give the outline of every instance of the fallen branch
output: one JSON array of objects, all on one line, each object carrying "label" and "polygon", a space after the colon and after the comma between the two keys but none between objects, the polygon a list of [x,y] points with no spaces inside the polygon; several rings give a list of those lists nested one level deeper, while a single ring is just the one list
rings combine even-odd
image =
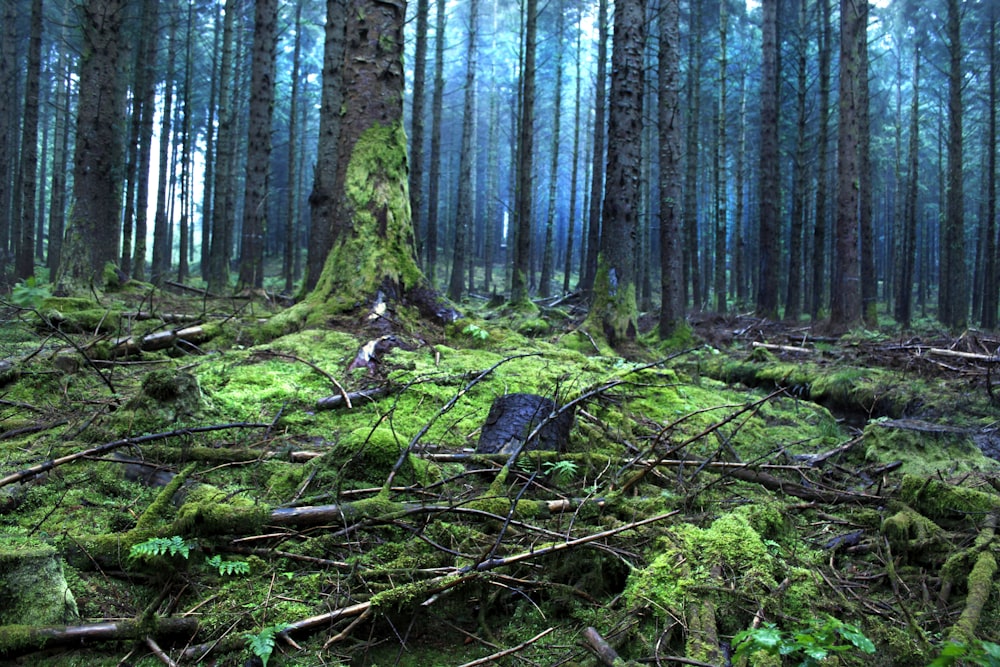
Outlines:
[{"label": "fallen branch", "polygon": [[462,664],[458,667],[476,667],[490,663],[507,656],[517,653],[531,645],[555,630],[555,627],[550,627],[526,641],[518,645],[476,660]]},{"label": "fallen branch", "polygon": [[[120,621],[72,626],[5,626],[5,640],[0,649],[0,654],[8,657],[38,650],[41,645],[48,649],[55,646],[79,645],[86,642],[97,641],[119,641],[128,640],[143,641],[150,636],[162,641],[195,636],[199,627],[198,619],[192,617],[182,618],[157,618],[154,623],[129,619]],[[17,632],[9,631],[17,627]]]},{"label": "fallen branch", "polygon": [[138,338],[131,336],[116,340],[110,352],[111,357],[126,356],[143,351],[151,351],[169,348],[179,341],[183,341],[194,344],[202,342],[211,337],[210,332],[202,325],[157,332]]},{"label": "fallen branch", "polygon": [[756,342],[757,341],[751,343],[751,347],[783,352],[798,353],[811,353],[815,350],[809,348],[794,346],[771,344]]},{"label": "fallen branch", "polygon": [[118,440],[100,445],[72,454],[55,459],[52,459],[12,474],[0,479],[0,488],[15,483],[29,479],[46,472],[58,466],[84,458],[102,454],[122,447],[138,445],[172,437],[237,428],[269,428],[269,424],[241,422],[225,424],[179,429],[167,432],[162,432]]}]

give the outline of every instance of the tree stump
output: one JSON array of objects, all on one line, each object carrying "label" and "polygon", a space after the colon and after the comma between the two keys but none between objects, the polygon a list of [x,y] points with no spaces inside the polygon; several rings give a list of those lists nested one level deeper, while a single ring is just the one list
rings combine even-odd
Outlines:
[{"label": "tree stump", "polygon": [[553,400],[539,395],[522,393],[500,395],[494,400],[482,429],[476,449],[477,453],[510,454],[525,441],[535,428],[545,422],[535,437],[524,446],[524,450],[537,450],[560,451],[565,448],[573,422],[573,415],[569,410],[549,419],[558,408]]}]

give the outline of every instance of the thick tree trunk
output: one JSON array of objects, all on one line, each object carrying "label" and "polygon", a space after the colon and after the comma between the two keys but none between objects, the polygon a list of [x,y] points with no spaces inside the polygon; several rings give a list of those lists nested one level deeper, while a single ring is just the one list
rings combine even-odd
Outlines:
[{"label": "thick tree trunk", "polygon": [[997,254],[996,231],[997,196],[996,189],[997,167],[997,93],[998,55],[996,27],[996,4],[991,4],[989,35],[988,106],[987,149],[985,237],[986,236],[984,281],[981,321],[983,328],[996,329],[998,320],[998,291],[1000,284],[997,274]]},{"label": "thick tree trunk", "polygon": [[439,225],[441,170],[441,140],[444,85],[444,54],[446,42],[446,23],[445,0],[438,0],[437,10],[434,75],[434,91],[432,97],[430,162],[428,192],[428,202],[425,247],[426,258],[425,263],[425,270],[428,281],[432,287],[436,284],[437,260]]},{"label": "thick tree trunk", "polygon": [[403,27],[405,15],[405,0],[366,0],[355,4],[347,14],[344,71],[345,102],[342,114],[332,218],[313,220],[313,225],[327,225],[331,231],[331,250],[310,301],[323,303],[328,311],[345,311],[369,301],[381,290],[388,299],[401,299],[408,290],[423,286],[424,280],[416,262],[408,190],[406,139],[403,127]]},{"label": "thick tree trunk", "polygon": [[831,326],[838,330],[846,330],[860,323],[862,316],[860,264],[858,248],[861,169],[860,165],[861,119],[860,105],[864,99],[860,96],[859,70],[861,52],[867,42],[865,18],[868,12],[858,5],[867,4],[867,0],[841,0],[841,50],[838,143],[838,186],[836,228],[836,252],[831,299]]},{"label": "thick tree trunk", "polygon": [[531,245],[533,206],[534,134],[538,1],[526,0],[524,64],[523,68],[521,112],[518,129],[517,191],[516,195],[515,218],[516,231],[511,284],[511,302],[516,305],[528,304],[528,279],[531,262]]},{"label": "thick tree trunk", "polygon": [[724,313],[727,308],[726,276],[727,260],[726,254],[728,225],[728,213],[727,200],[728,196],[727,161],[727,42],[729,15],[726,1],[719,4],[719,66],[720,70],[717,118],[717,142],[714,167],[715,205],[714,271],[713,284],[716,312]]},{"label": "thick tree trunk", "polygon": [[684,245],[684,299],[688,302],[688,289],[690,285],[690,302],[696,309],[702,307],[704,299],[699,264],[698,219],[698,192],[699,122],[701,86],[701,43],[702,39],[701,14],[703,0],[690,0],[690,19],[688,47],[689,61],[687,77],[686,158],[683,197]]},{"label": "thick tree trunk", "polygon": [[962,58],[963,50],[961,42],[961,3],[957,0],[947,0],[946,39],[949,54],[947,115],[948,121],[946,199],[944,243],[941,249],[943,256],[939,292],[939,319],[954,330],[964,329],[967,321],[968,297],[965,257],[964,193],[963,182],[963,112],[962,89],[965,84]]},{"label": "thick tree trunk", "polygon": [[637,334],[637,287],[634,267],[636,236],[639,225],[642,129],[643,75],[643,55],[645,15],[644,0],[617,0],[615,8],[611,87],[609,97],[608,153],[607,176],[602,220],[601,251],[595,283],[593,304],[589,318],[596,325],[600,326],[609,343],[613,345],[634,340]]},{"label": "thick tree trunk", "polygon": [[762,0],[763,23],[761,106],[760,198],[759,256],[756,308],[758,315],[773,319],[778,318],[778,296],[780,271],[781,245],[779,217],[780,204],[779,153],[778,62],[777,23],[778,0]]},{"label": "thick tree trunk", "polygon": [[124,89],[121,68],[121,37],[125,0],[90,0],[80,8],[83,30],[83,46],[79,74],[79,88],[74,166],[74,189],[75,201],[67,235],[61,279],[80,284],[104,285],[104,266],[119,260],[122,175],[124,158],[123,131]]},{"label": "thick tree trunk", "polygon": [[277,0],[255,0],[254,29],[252,56],[246,169],[239,284],[245,288],[262,288],[264,267],[264,241],[268,203],[272,121],[273,117],[278,6]]},{"label": "thick tree trunk", "polygon": [[824,304],[825,287],[827,283],[826,261],[827,257],[828,196],[829,170],[829,126],[830,108],[832,29],[830,0],[819,0],[821,26],[818,50],[819,68],[819,96],[818,163],[813,236],[812,271],[812,289],[810,301],[810,316],[813,321],[818,320]]},{"label": "thick tree trunk", "polygon": [[22,121],[21,155],[19,171],[21,188],[17,194],[21,197],[20,214],[20,237],[16,241],[15,278],[26,279],[34,275],[34,258],[35,200],[38,187],[38,139],[41,66],[42,17],[42,0],[32,0],[31,7],[30,30],[24,110]]},{"label": "thick tree trunk", "polygon": [[801,312],[803,276],[803,238],[806,220],[807,185],[809,181],[809,167],[807,163],[807,52],[807,39],[806,0],[799,0],[797,8],[797,22],[795,38],[798,43],[796,51],[796,140],[793,166],[791,228],[790,232],[787,285],[784,316],[786,320],[797,321]]}]

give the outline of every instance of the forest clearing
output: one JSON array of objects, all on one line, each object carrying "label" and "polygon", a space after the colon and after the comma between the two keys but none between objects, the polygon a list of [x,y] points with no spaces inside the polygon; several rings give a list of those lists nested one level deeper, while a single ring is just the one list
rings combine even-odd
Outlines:
[{"label": "forest clearing", "polygon": [[[694,320],[695,334],[674,347],[641,343],[625,358],[593,340],[568,304],[531,319],[486,305],[447,326],[428,325],[403,306],[380,312],[394,328],[391,342],[368,317],[354,316],[272,338],[281,308],[262,300],[193,298],[130,283],[99,301],[44,296],[31,308],[4,308],[0,488],[4,604],[0,612],[0,652],[10,665],[239,664],[256,655],[271,665],[575,665],[648,664],[730,665],[734,635],[749,630],[763,651],[743,653],[747,665],[796,663],[829,651],[843,664],[929,664],[950,644],[972,664],[994,664],[1000,607],[993,575],[1000,447],[992,375],[998,341],[985,335],[900,337],[859,330],[836,340],[750,316]],[[476,453],[494,398],[517,393],[538,394],[555,402],[511,440],[517,444],[559,413],[572,415],[572,426],[553,452]]]}]

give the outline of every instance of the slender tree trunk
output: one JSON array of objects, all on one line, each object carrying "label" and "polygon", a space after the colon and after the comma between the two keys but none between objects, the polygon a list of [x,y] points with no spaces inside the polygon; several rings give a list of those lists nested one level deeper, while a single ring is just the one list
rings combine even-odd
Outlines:
[{"label": "slender tree trunk", "polygon": [[457,302],[463,293],[466,274],[467,270],[471,272],[471,257],[467,251],[468,237],[475,226],[474,219],[476,210],[474,197],[475,189],[475,169],[476,153],[475,146],[477,106],[476,101],[476,77],[479,0],[471,0],[469,4],[468,40],[466,52],[466,66],[464,100],[464,110],[461,137],[458,195],[452,263],[448,292],[448,297]]},{"label": "slender tree trunk", "polygon": [[945,226],[944,244],[941,251],[943,259],[939,301],[940,321],[955,330],[964,329],[967,323],[968,295],[965,259],[965,242],[963,168],[963,112],[962,89],[964,85],[963,50],[961,40],[961,3],[957,0],[947,0],[946,37],[949,58],[947,115],[948,121],[946,206],[944,222]]},{"label": "slender tree trunk", "polygon": [[789,239],[787,289],[784,315],[786,320],[797,321],[801,312],[803,273],[803,238],[806,220],[807,185],[809,181],[809,168],[807,162],[807,55],[808,51],[806,5],[806,0],[797,0],[796,54],[795,60],[796,76],[796,140],[793,166],[791,226]]},{"label": "slender tree trunk", "polygon": [[778,318],[778,300],[781,248],[779,213],[780,206],[779,152],[778,134],[779,130],[778,85],[777,0],[762,0],[763,22],[763,66],[761,90],[760,208],[758,286],[756,305],[757,313],[761,316],[773,319]]},{"label": "slender tree trunk", "polygon": [[596,80],[594,106],[594,123],[591,170],[590,193],[585,261],[580,286],[582,292],[589,298],[594,287],[602,229],[601,214],[602,210],[605,175],[606,97],[608,22],[608,0],[598,0],[598,48],[596,66]]},{"label": "slender tree trunk", "polygon": [[912,320],[912,299],[917,242],[917,224],[918,214],[917,207],[919,184],[919,151],[920,147],[919,126],[920,50],[919,43],[914,50],[912,93],[910,112],[908,171],[904,209],[904,222],[901,246],[900,271],[896,286],[895,317],[900,326],[908,327]]},{"label": "slender tree trunk", "polygon": [[5,283],[8,277],[8,251],[15,207],[14,203],[17,195],[13,176],[16,172],[17,152],[16,132],[19,124],[17,105],[17,83],[19,72],[17,52],[17,2],[13,0],[5,0],[2,5],[2,26],[0,26],[0,90],[5,91],[0,97],[0,284]]},{"label": "slender tree trunk", "polygon": [[538,0],[525,0],[525,42],[522,87],[521,115],[519,121],[516,210],[515,214],[516,236],[512,274],[511,302],[516,305],[528,304],[528,280],[531,264],[531,246],[533,203],[534,141],[535,96]]},{"label": "slender tree trunk", "polygon": [[446,44],[446,0],[438,0],[437,8],[434,69],[434,91],[432,95],[431,128],[431,146],[428,191],[427,226],[425,244],[426,259],[425,264],[426,276],[432,287],[436,284],[438,242],[439,234],[440,193],[442,152],[441,141],[444,85],[444,55]]},{"label": "slender tree trunk", "polygon": [[727,168],[727,74],[728,62],[727,43],[729,16],[727,2],[719,2],[719,94],[717,116],[717,141],[714,170],[715,202],[715,243],[714,274],[713,287],[715,294],[715,312],[724,313],[727,309],[726,273],[727,265],[726,253],[728,224],[727,214],[728,180],[726,176]]},{"label": "slender tree trunk", "polygon": [[745,206],[744,197],[746,176],[745,169],[747,109],[746,78],[745,68],[741,67],[739,78],[740,107],[738,128],[739,136],[735,165],[735,202],[734,223],[733,274],[731,284],[734,288],[734,297],[739,307],[745,306],[749,301],[748,279],[746,265],[746,257],[744,215]]},{"label": "slender tree trunk", "polygon": [[[483,291],[488,294],[493,288],[493,267],[495,260],[495,247],[497,243],[497,228],[498,170],[500,149],[499,142],[500,102],[498,90],[491,86],[487,148],[488,152],[487,163],[486,204],[484,246],[484,270]],[[491,52],[495,52],[496,45],[497,21],[496,0],[493,1],[493,23],[491,32],[493,42]],[[490,58],[490,78],[492,81],[495,74],[494,59]]]},{"label": "slender tree trunk", "polygon": [[875,258],[875,243],[872,180],[874,176],[871,161],[871,134],[869,80],[869,62],[867,42],[868,1],[858,4],[864,14],[863,19],[864,44],[860,48],[860,58],[858,75],[860,124],[859,162],[860,174],[860,208],[859,222],[860,244],[862,316],[866,326],[876,330],[878,326],[877,308],[878,286]]},{"label": "slender tree trunk", "polygon": [[[55,70],[56,84],[54,107],[54,146],[52,164],[51,192],[49,220],[49,240],[47,254],[47,265],[50,277],[55,277],[59,271],[65,227],[67,192],[66,174],[69,170],[70,100],[70,81],[72,68],[67,54],[61,49]],[[65,37],[66,29],[64,25],[61,36]]]},{"label": "slender tree trunk", "polygon": [[554,240],[557,209],[557,187],[559,174],[562,102],[563,63],[564,55],[563,41],[564,25],[564,14],[562,2],[556,2],[556,41],[555,84],[553,106],[550,173],[544,244],[538,295],[544,299],[551,294],[551,285],[554,275]]},{"label": "slender tree trunk", "polygon": [[830,0],[819,0],[820,14],[820,31],[818,51],[819,65],[819,125],[817,138],[818,148],[818,162],[813,237],[812,270],[812,292],[810,302],[810,316],[813,321],[819,319],[824,303],[825,288],[827,284],[827,239],[828,215],[829,152],[832,28]]},{"label": "slender tree trunk", "polygon": [[573,135],[573,144],[571,158],[571,178],[570,182],[568,224],[566,243],[566,251],[564,260],[562,292],[567,294],[570,290],[570,283],[573,264],[577,214],[578,183],[580,164],[581,106],[582,92],[582,38],[583,30],[579,25],[576,32],[575,89]]},{"label": "slender tree trunk", "polygon": [[687,302],[690,285],[690,302],[696,309],[702,307],[704,299],[699,261],[698,205],[699,143],[701,79],[701,22],[702,0],[690,0],[688,52],[686,128],[686,164],[684,180],[683,205],[684,235],[684,273],[685,299]]},{"label": "slender tree trunk", "polygon": [[176,20],[170,16],[167,22],[170,27],[166,42],[168,46],[168,64],[165,85],[163,94],[164,100],[159,139],[159,166],[157,184],[157,199],[154,220],[151,277],[154,284],[161,284],[170,268],[172,251],[169,227],[172,223],[168,216],[168,178],[172,164],[170,157],[171,133],[171,125],[173,118],[173,84],[175,77],[178,42],[176,34]]},{"label": "slender tree trunk", "polygon": [[298,175],[297,170],[299,146],[298,133],[299,111],[299,81],[301,68],[302,20],[303,0],[297,0],[295,7],[295,37],[293,51],[292,70],[289,83],[291,92],[289,112],[289,137],[287,157],[288,163],[286,222],[285,227],[282,270],[284,278],[284,291],[289,294],[293,293],[294,283],[294,255],[298,252],[297,243],[297,225],[299,217]]},{"label": "slender tree trunk", "polygon": [[683,229],[680,207],[682,192],[680,185],[680,165],[682,157],[680,114],[680,13],[679,0],[661,0],[658,76],[659,81],[658,106],[660,178],[659,186],[660,218],[661,308],[659,322],[660,338],[669,338],[683,326],[685,321],[684,302],[682,233]]},{"label": "slender tree trunk", "polygon": [[861,126],[861,105],[864,99],[860,92],[859,71],[861,52],[866,46],[866,11],[861,5],[867,5],[867,0],[841,0],[841,44],[838,143],[838,187],[836,229],[836,253],[831,300],[831,326],[837,330],[846,330],[860,323],[862,316],[859,251],[858,246],[861,166],[860,162]]},{"label": "slender tree trunk", "polygon": [[639,185],[641,176],[643,51],[645,18],[644,0],[617,0],[615,7],[612,73],[609,100],[607,177],[602,219],[601,249],[594,289],[594,301],[589,318],[601,327],[609,343],[614,345],[634,340],[637,334],[637,285],[634,265],[636,239],[639,223]]},{"label": "slender tree trunk", "polygon": [[998,55],[996,26],[997,22],[997,6],[991,3],[988,47],[989,59],[988,82],[988,111],[986,148],[987,152],[985,236],[986,237],[984,283],[981,319],[982,327],[988,329],[997,329],[998,293],[1000,286],[997,274],[997,247],[996,236],[997,194],[996,189],[997,167],[997,93]]},{"label": "slender tree trunk", "polygon": [[192,76],[194,67],[193,48],[194,36],[194,4],[188,4],[185,70],[181,96],[183,102],[181,154],[181,211],[179,233],[179,248],[177,280],[182,283],[188,281],[190,270],[190,250],[192,241],[190,232],[191,216],[190,212],[193,208],[191,181],[192,177],[191,157],[193,104],[192,99]]},{"label": "slender tree trunk", "polygon": [[228,288],[235,205],[230,181],[235,157],[234,135],[236,130],[235,107],[232,91],[235,84],[234,51],[235,16],[238,10],[236,0],[225,0],[221,61],[219,71],[219,101],[218,112],[219,124],[217,136],[213,191],[212,228],[207,280],[209,291],[221,293]]},{"label": "slender tree trunk", "polygon": [[416,249],[418,260],[423,257],[423,245],[426,232],[425,223],[423,190],[424,186],[424,145],[426,81],[430,0],[417,0],[413,82],[411,119],[409,192],[416,240]]}]

